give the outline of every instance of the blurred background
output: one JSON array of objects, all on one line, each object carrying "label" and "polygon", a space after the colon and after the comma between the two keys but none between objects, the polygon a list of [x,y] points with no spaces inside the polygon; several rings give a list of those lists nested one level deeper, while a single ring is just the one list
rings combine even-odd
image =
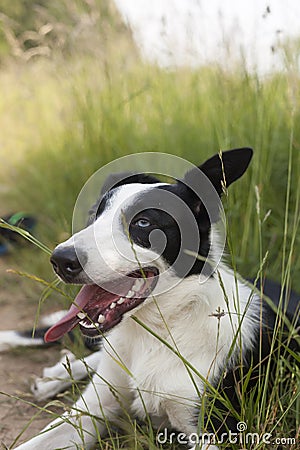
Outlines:
[{"label": "blurred background", "polygon": [[[273,279],[284,280],[300,291],[299,268],[299,178],[300,164],[299,89],[300,9],[299,2],[290,0],[283,3],[278,0],[245,2],[232,0],[222,1],[136,0],[0,0],[0,213],[4,215],[23,211],[37,219],[36,236],[52,249],[56,244],[70,235],[73,206],[82,186],[92,173],[110,160],[129,153],[146,151],[171,153],[184,157],[197,164],[219,150],[245,146],[254,147],[255,154],[249,173],[232,189],[225,201],[229,221],[228,238],[232,262],[244,276],[255,276],[261,269]],[[2,259],[2,268],[13,267],[48,279],[53,277],[47,255],[32,246],[11,248]],[[1,270],[0,281],[9,289],[13,277]]]}]

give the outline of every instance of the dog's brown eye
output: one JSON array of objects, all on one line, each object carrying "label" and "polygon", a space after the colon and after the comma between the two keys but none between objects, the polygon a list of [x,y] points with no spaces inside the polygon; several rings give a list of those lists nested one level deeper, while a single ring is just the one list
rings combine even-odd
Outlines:
[{"label": "dog's brown eye", "polygon": [[135,223],[135,225],[140,226],[138,227],[144,228],[149,227],[151,224],[149,220],[148,219],[140,218],[142,219],[138,219]]}]

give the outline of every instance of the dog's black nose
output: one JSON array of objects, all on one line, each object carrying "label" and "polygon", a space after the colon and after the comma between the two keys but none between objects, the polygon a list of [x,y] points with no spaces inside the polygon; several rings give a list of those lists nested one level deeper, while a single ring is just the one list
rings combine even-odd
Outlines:
[{"label": "dog's black nose", "polygon": [[87,259],[84,254],[80,254],[80,258],[78,255],[74,247],[70,246],[71,247],[59,248],[55,249],[52,254],[50,260],[53,266],[54,270],[64,281],[72,283],[78,274],[83,270],[83,266]]}]

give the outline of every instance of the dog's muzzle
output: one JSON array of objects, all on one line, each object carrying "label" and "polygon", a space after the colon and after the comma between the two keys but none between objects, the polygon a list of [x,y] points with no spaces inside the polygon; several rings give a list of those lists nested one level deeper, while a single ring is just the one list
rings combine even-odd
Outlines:
[{"label": "dog's muzzle", "polygon": [[83,270],[83,266],[87,260],[87,256],[84,254],[80,254],[80,259],[74,247],[70,246],[68,247],[57,247],[53,252],[50,259],[54,270],[59,277],[64,281],[68,283],[72,283],[76,282],[76,278]]}]

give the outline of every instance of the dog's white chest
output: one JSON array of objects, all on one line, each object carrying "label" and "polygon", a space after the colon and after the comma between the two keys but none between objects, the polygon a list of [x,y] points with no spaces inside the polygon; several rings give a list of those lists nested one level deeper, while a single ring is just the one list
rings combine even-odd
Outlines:
[{"label": "dog's white chest", "polygon": [[[128,380],[132,395],[132,401],[130,408],[133,414],[143,419],[148,414],[152,419],[159,416],[162,423],[169,415],[171,410],[175,408],[179,405],[183,406],[183,410],[189,409],[195,405],[195,400],[198,396],[194,385],[188,370],[182,360],[156,338],[150,335],[148,331],[143,331],[138,327],[138,336],[134,335],[135,327],[133,326],[127,336],[129,345],[126,352],[123,356],[131,375]],[[196,379],[200,389],[202,388],[200,380]]]}]

